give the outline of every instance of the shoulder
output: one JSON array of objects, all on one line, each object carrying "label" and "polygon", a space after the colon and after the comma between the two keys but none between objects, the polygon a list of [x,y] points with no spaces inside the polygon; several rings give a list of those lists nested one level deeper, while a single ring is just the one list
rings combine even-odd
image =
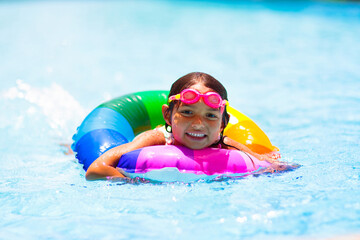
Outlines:
[{"label": "shoulder", "polygon": [[226,149],[235,150],[239,150],[240,146],[243,145],[238,142],[234,140],[229,137],[225,136],[223,136],[222,144],[222,148]]},{"label": "shoulder", "polygon": [[237,141],[235,141],[229,137],[225,136],[223,136],[223,142],[226,144],[231,144],[235,142]]}]

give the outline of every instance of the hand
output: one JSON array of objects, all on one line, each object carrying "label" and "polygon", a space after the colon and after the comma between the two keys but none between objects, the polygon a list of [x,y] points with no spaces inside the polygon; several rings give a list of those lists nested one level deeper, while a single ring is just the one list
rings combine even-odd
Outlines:
[{"label": "hand", "polygon": [[287,171],[291,171],[296,169],[302,166],[300,164],[284,162],[277,161],[279,162],[273,161],[275,162],[272,162],[270,167],[266,168],[264,172],[273,173],[277,172],[278,173],[284,172]]},{"label": "hand", "polygon": [[270,152],[272,153],[259,154],[259,160],[266,160],[270,162],[275,162],[273,161],[278,159],[281,158],[281,154],[278,152]]}]

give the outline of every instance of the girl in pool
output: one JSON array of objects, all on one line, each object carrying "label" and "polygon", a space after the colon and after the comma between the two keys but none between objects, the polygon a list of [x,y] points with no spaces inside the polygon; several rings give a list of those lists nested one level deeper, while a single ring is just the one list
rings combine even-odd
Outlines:
[{"label": "girl in pool", "polygon": [[230,149],[236,149],[250,154],[256,157],[260,160],[266,160],[273,163],[281,155],[277,154],[258,154],[253,152],[244,145],[228,137],[223,136],[223,132],[229,120],[229,115],[226,110],[227,103],[227,91],[219,81],[207,74],[199,72],[195,72],[183,76],[173,83],[169,95],[168,105],[162,105],[162,111],[165,122],[165,126],[161,127],[141,133],[131,142],[116,147],[109,150],[102,155],[91,164],[86,173],[86,179],[90,180],[108,177],[125,177],[116,168],[118,162],[122,155],[131,151],[148,146],[173,144],[174,145],[182,145],[192,149],[201,149],[209,147],[214,147]]}]

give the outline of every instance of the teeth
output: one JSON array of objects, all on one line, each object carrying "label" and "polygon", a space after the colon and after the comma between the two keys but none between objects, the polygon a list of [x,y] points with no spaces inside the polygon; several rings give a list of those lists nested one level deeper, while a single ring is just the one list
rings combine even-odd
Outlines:
[{"label": "teeth", "polygon": [[205,137],[205,134],[197,133],[186,133],[189,135],[195,137]]}]

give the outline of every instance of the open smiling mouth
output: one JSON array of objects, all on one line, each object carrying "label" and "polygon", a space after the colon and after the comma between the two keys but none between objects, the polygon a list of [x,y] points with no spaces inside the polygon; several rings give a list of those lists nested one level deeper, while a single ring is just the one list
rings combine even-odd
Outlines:
[{"label": "open smiling mouth", "polygon": [[186,135],[193,139],[200,140],[204,139],[206,136],[206,134],[200,133],[188,133],[190,132],[186,133]]}]

